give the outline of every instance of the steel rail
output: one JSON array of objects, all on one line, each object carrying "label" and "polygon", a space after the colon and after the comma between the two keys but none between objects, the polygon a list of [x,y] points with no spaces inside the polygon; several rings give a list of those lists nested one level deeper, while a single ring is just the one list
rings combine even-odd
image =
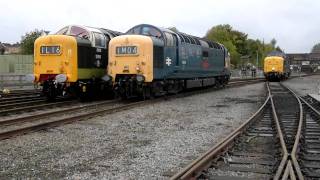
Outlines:
[{"label": "steel rail", "polygon": [[191,163],[176,174],[172,177],[170,178],[171,180],[184,179],[190,179],[196,177],[198,172],[200,172],[210,166],[210,161],[220,153],[224,151],[235,139],[237,137],[252,123],[255,121],[257,116],[265,110],[265,108],[270,99],[270,95],[269,97],[268,95],[265,101],[261,107],[246,121],[239,127],[230,134],[225,138],[210,149]]},{"label": "steel rail", "polygon": [[71,112],[70,111],[82,110],[88,108],[92,108],[97,106],[110,104],[116,102],[118,102],[118,100],[109,100],[107,101],[99,102],[92,104],[85,105],[73,107],[65,109],[53,111],[47,112],[42,113],[34,115],[29,115],[21,117],[16,118],[8,119],[1,121],[0,122],[0,126],[6,126],[24,122],[31,122],[35,121],[39,119],[42,119],[49,116],[54,115],[56,116],[58,114]]},{"label": "steel rail", "polygon": [[39,95],[25,95],[27,96],[12,97],[10,97],[0,98],[0,103],[3,103],[13,101],[26,99],[31,98],[42,97]]},{"label": "steel rail", "polygon": [[306,104],[304,105],[306,105],[313,111],[318,115],[320,116],[320,112],[311,105],[304,99],[300,96],[298,96],[300,100],[304,103]]},{"label": "steel rail", "polygon": [[[15,130],[11,132],[6,132],[0,133],[0,140],[3,139],[20,134],[23,134],[31,131],[35,131],[43,129],[48,127],[55,126],[66,123],[74,121],[75,121],[75,119],[81,120],[80,119],[88,118],[92,117],[96,115],[102,114],[105,112],[111,112],[109,111],[115,112],[118,110],[114,109],[106,109],[108,110],[103,109],[105,110],[100,110],[90,113],[74,117],[59,120],[40,124]],[[143,103],[148,104],[146,103],[156,102],[169,99],[173,97],[174,98],[179,98],[189,96],[191,96],[200,92],[204,92],[205,93],[209,91],[209,92],[216,89],[213,88],[209,88],[211,89],[199,90],[190,92],[186,92],[182,94],[178,94],[164,97],[164,98],[155,99],[147,101],[141,101],[129,104],[122,107],[117,107],[120,109],[127,109],[124,107],[132,107],[136,105],[136,106]],[[61,113],[61,109],[60,111],[44,113],[41,114],[22,117],[15,119],[0,121],[0,125],[8,125],[15,124],[18,122],[22,122],[29,121],[31,122],[36,120],[42,118],[41,116],[48,116],[53,115],[56,113]],[[34,109],[45,106],[49,106],[66,103],[64,102],[60,102],[56,103],[43,105],[38,105],[30,107],[30,108]],[[229,86],[226,88],[233,87],[238,84],[234,82],[233,86]],[[20,110],[25,110],[25,108],[18,108],[14,110]],[[69,109],[67,109],[63,112],[72,111]],[[78,108],[74,108],[71,110],[77,110],[80,108],[76,107]],[[242,82],[241,85],[245,85]],[[31,121],[30,118],[34,118]],[[92,105],[95,106],[97,105]]]},{"label": "steel rail", "polygon": [[0,109],[4,109],[7,108],[7,109],[16,107],[20,105],[21,106],[26,106],[31,104],[42,103],[46,103],[47,101],[43,98],[37,98],[34,100],[28,100],[21,102],[22,101],[16,102],[12,102],[1,104],[0,105]]},{"label": "steel rail", "polygon": [[59,104],[63,105],[67,103],[69,104],[70,103],[74,103],[74,101],[70,100],[65,100],[67,101],[56,102],[41,104],[39,105],[25,106],[15,108],[0,110],[0,116],[4,114],[15,112],[25,111],[30,110],[34,110],[36,109],[49,107],[54,106],[61,105]]},{"label": "steel rail", "polygon": [[283,152],[283,156],[281,161],[279,165],[275,175],[273,179],[276,180],[280,179],[281,176],[287,162],[288,157],[288,153],[284,139],[283,135],[279,121],[276,111],[276,110],[272,96],[271,89],[270,91],[269,83],[267,83],[267,88],[268,90],[271,103],[272,109],[273,118],[275,122],[278,136],[279,136],[281,148]]},{"label": "steel rail", "polygon": [[290,91],[294,96],[298,102],[299,104],[299,108],[300,114],[299,119],[299,123],[296,135],[295,136],[295,140],[294,145],[291,152],[290,157],[292,161],[292,163],[296,173],[299,180],[303,180],[304,178],[302,174],[301,169],[297,160],[297,152],[299,147],[301,136],[302,129],[303,123],[303,107],[299,97],[294,91],[280,83],[281,85],[282,86]]},{"label": "steel rail", "polygon": [[[295,175],[286,145],[283,134],[277,114],[275,104],[274,106],[273,96],[270,88],[268,82],[266,85],[268,90],[268,94],[267,98],[265,102],[255,114],[251,116],[248,120],[217,144],[180,171],[172,177],[170,178],[171,180],[182,179],[194,179],[199,176],[202,171],[208,168],[211,164],[212,160],[216,158],[221,152],[225,152],[228,147],[233,143],[235,138],[242,134],[242,133],[251,123],[255,118],[259,114],[265,109],[266,105],[270,100],[271,104],[272,112],[273,119],[276,125],[276,129],[278,137],[280,141],[281,148],[282,154],[282,158],[275,175],[273,179],[277,180],[287,176],[293,179],[295,178]],[[282,175],[285,173],[286,175]]]},{"label": "steel rail", "polygon": [[137,106],[150,103],[155,101],[138,101],[140,102],[135,102],[128,104],[116,107],[108,108],[89,112],[84,114],[80,114],[69,117],[59,119],[34,125],[17,129],[11,130],[5,132],[1,132],[0,135],[0,140],[7,139],[11,137],[12,137],[24,134],[37,131],[51,127],[59,126],[60,125],[70,123],[76,121],[82,120],[98,116],[104,114],[108,114],[121,111],[126,110],[133,107],[137,107]]}]

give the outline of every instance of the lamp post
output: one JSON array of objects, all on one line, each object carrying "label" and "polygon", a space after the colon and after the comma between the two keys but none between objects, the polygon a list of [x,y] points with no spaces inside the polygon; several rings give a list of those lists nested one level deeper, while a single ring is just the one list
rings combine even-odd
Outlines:
[{"label": "lamp post", "polygon": [[259,58],[258,51],[256,51],[256,65],[257,69],[258,67],[259,63],[258,65],[259,61]]}]

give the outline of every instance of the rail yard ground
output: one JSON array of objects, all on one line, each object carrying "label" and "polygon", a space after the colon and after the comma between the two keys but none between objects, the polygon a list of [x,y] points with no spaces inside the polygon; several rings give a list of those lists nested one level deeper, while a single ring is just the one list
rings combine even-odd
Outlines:
[{"label": "rail yard ground", "polygon": [[[263,83],[259,83],[241,87],[225,89],[178,99],[173,99],[120,112],[70,124],[6,140],[0,141],[0,179],[23,178],[58,179],[64,178],[77,179],[167,179],[230,133],[254,113],[264,101],[266,92]],[[306,93],[319,93],[319,76],[311,76],[292,79],[284,83],[302,95]]]}]

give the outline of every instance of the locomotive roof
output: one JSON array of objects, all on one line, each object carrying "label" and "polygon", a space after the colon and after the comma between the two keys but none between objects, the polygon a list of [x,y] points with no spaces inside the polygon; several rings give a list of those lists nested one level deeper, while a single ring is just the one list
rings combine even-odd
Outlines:
[{"label": "locomotive roof", "polygon": [[124,34],[122,32],[114,31],[109,29],[101,28],[100,29],[104,34],[109,33],[115,37]]},{"label": "locomotive roof", "polygon": [[267,57],[273,56],[277,56],[281,57],[286,58],[286,54],[280,51],[275,50],[270,52],[267,54]]},{"label": "locomotive roof", "polygon": [[164,32],[175,34],[179,37],[180,41],[185,43],[194,44],[209,48],[221,49],[225,49],[225,47],[223,45],[213,41],[211,41],[207,39],[198,37],[181,32],[175,32],[169,29],[148,24],[139,24],[129,29],[126,33],[127,33],[137,27],[141,27],[146,26],[152,27],[160,31],[163,35],[164,37]]},{"label": "locomotive roof", "polygon": [[118,36],[124,33],[116,31],[103,28],[92,27],[90,26],[79,25],[71,24],[73,25],[69,25],[65,27],[70,27],[75,26],[80,27],[87,30],[87,31],[94,32],[98,32],[103,33],[103,34],[108,36],[112,35],[113,37]]}]

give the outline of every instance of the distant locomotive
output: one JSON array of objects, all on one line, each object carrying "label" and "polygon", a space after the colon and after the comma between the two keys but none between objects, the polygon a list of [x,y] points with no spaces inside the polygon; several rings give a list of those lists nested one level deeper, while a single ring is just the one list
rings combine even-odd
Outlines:
[{"label": "distant locomotive", "polygon": [[68,96],[66,95],[76,96],[82,99],[86,99],[94,97],[96,95],[102,95],[107,88],[107,86],[104,81],[101,81],[101,77],[105,74],[105,69],[108,63],[108,44],[111,39],[121,34],[122,33],[101,28],[95,28],[83,26],[71,25],[63,28],[53,35],[49,35],[40,37],[35,41],[34,50],[34,74],[28,76],[28,79],[40,84],[43,87],[42,92],[49,99],[53,99],[57,96]]},{"label": "distant locomotive", "polygon": [[114,90],[117,94],[124,98],[139,97],[148,98],[154,96],[162,95],[168,93],[176,93],[187,88],[191,88],[218,85],[224,85],[228,83],[230,76],[230,57],[228,51],[223,45],[204,39],[192,36],[179,32],[174,32],[168,29],[161,28],[146,24],[136,25],[125,34],[112,39],[109,44],[109,55],[108,74],[103,79],[106,81],[112,81]]},{"label": "distant locomotive", "polygon": [[265,78],[269,81],[278,81],[287,79],[290,75],[291,74],[290,67],[290,63],[288,59],[286,59],[286,57],[284,53],[274,51],[270,53],[269,53],[267,57],[264,60],[264,74]]}]

